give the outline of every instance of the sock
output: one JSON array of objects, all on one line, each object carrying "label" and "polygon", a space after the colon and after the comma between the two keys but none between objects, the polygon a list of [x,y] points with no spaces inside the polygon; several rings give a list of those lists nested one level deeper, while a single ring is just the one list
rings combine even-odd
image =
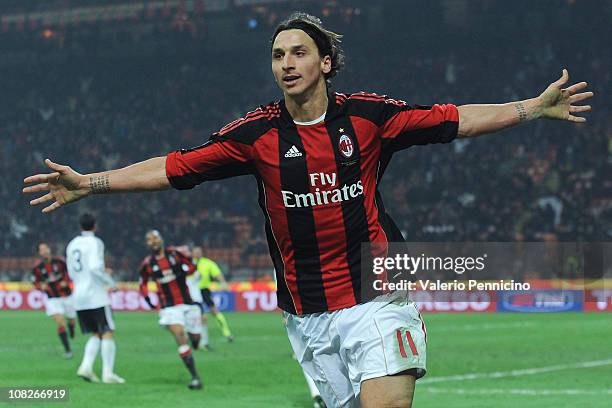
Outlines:
[{"label": "sock", "polygon": [[68,341],[68,337],[66,332],[64,326],[59,326],[57,330],[58,334],[66,352],[70,352],[71,351],[70,346]]},{"label": "sock", "polygon": [[221,330],[224,337],[228,337],[231,336],[231,333],[228,325],[223,315],[219,312],[215,317],[215,321],[216,320],[218,325]]},{"label": "sock", "polygon": [[115,343],[113,339],[103,339],[101,342],[102,368],[103,377],[114,373],[114,365],[115,361],[116,347]]},{"label": "sock", "polygon": [[195,367],[194,361],[190,347],[186,343],[185,345],[181,345],[178,349],[179,354],[190,373],[193,378],[198,377]]},{"label": "sock", "polygon": [[314,398],[317,396],[320,396],[320,393],[314,381],[306,372],[307,371],[303,371],[303,373],[310,391],[311,397]]},{"label": "sock", "polygon": [[69,321],[68,324],[70,338],[72,338],[73,339],[75,335],[75,323],[73,321]]},{"label": "sock", "polygon": [[200,342],[201,338],[201,335],[196,333],[188,333],[189,338],[193,349],[198,349],[199,347]]},{"label": "sock", "polygon": [[209,345],[208,328],[207,326],[203,326],[202,329],[201,338],[200,342],[203,346],[207,346]]},{"label": "sock", "polygon": [[93,371],[93,365],[97,356],[97,354],[100,348],[100,340],[97,336],[92,336],[86,344],[82,361],[81,366],[85,371],[89,372]]}]

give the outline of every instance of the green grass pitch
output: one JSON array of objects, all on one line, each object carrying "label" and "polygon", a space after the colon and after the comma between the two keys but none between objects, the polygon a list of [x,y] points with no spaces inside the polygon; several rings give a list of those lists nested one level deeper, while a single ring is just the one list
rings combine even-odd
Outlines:
[{"label": "green grass pitch", "polygon": [[[0,338],[0,387],[17,386],[64,386],[69,388],[69,402],[4,405],[9,406],[110,408],[115,407],[194,407],[217,408],[252,407],[311,407],[310,397],[299,366],[291,357],[291,351],[278,313],[226,313],[237,340],[231,344],[224,342],[211,318],[209,322],[213,352],[195,352],[196,362],[205,384],[205,391],[191,391],[186,388],[188,375],[177,355],[175,344],[170,335],[158,327],[155,313],[115,313],[117,350],[116,372],[128,380],[125,385],[88,384],[75,376],[86,338],[78,334],[74,342],[75,358],[67,361],[62,358],[61,346],[54,329],[54,323],[41,312],[3,311],[0,316],[2,334]],[[610,407],[612,399],[612,314],[424,314],[428,329],[428,375],[418,384],[413,406],[417,408],[436,407],[519,407],[523,408],[562,407]],[[99,358],[95,368],[100,373]]]}]

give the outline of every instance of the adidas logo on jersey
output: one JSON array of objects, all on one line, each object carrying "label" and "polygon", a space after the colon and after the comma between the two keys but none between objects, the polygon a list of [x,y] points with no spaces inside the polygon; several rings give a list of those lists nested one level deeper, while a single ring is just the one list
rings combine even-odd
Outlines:
[{"label": "adidas logo on jersey", "polygon": [[301,157],[302,155],[302,154],[297,148],[294,144],[285,154],[285,158],[297,157]]}]

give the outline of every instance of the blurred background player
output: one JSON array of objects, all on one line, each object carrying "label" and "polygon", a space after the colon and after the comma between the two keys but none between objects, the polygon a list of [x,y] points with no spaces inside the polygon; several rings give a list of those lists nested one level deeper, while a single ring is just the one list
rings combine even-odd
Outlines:
[{"label": "blurred background player", "polygon": [[[198,349],[210,351],[212,350],[209,344],[208,327],[207,325],[208,321],[206,313],[205,313],[203,297],[199,288],[201,277],[200,273],[196,270],[194,273],[186,277],[186,281],[189,291],[189,293],[195,305],[199,310],[201,318],[202,331]],[[192,251],[183,251],[181,246],[176,248],[180,251],[185,253],[185,255],[192,256],[192,261],[195,265],[197,263],[197,259],[193,255]],[[201,254],[201,248],[195,246],[194,251],[197,247]],[[186,247],[187,250],[190,248]]]},{"label": "blurred background player", "polygon": [[203,385],[197,372],[191,350],[185,332],[186,330],[194,348],[198,349],[202,329],[200,311],[193,307],[193,302],[190,296],[186,281],[186,276],[195,273],[195,266],[187,256],[172,247],[164,247],[164,241],[158,230],[150,230],[146,235],[146,243],[152,254],[146,257],[140,265],[140,291],[147,303],[152,309],[156,309],[148,295],[148,283],[151,279],[156,282],[160,309],[159,314],[159,324],[166,327],[173,335],[178,345],[178,353],[192,377],[188,385],[188,389],[202,389]]},{"label": "blurred background player", "polygon": [[74,303],[82,333],[91,333],[91,338],[87,341],[82,361],[77,371],[77,375],[90,382],[100,382],[98,378],[93,371],[93,365],[101,348],[102,366],[102,383],[125,383],[124,379],[114,373],[116,347],[113,337],[115,326],[110,305],[109,289],[114,288],[115,283],[105,266],[104,255],[104,245],[101,239],[94,235],[96,228],[96,220],[93,215],[86,213],[80,217],[81,234],[73,239],[66,248],[68,272],[74,284]]},{"label": "blurred background player", "polygon": [[37,252],[41,259],[33,269],[33,283],[36,288],[46,293],[47,299],[45,304],[46,310],[46,314],[52,318],[57,324],[57,332],[65,351],[64,357],[70,360],[73,356],[65,327],[65,318],[67,319],[70,337],[74,338],[74,330],[76,314],[71,295],[70,280],[65,261],[59,257],[53,257],[49,245],[44,242],[40,242],[37,247]]},{"label": "blurred background player", "polygon": [[200,276],[199,287],[203,301],[208,307],[216,321],[224,337],[230,342],[234,341],[234,337],[231,332],[228,324],[223,314],[217,308],[212,298],[210,287],[213,280],[217,281],[225,288],[227,287],[227,283],[218,265],[212,260],[203,256],[202,249],[199,247],[195,247],[193,251],[193,258]]}]

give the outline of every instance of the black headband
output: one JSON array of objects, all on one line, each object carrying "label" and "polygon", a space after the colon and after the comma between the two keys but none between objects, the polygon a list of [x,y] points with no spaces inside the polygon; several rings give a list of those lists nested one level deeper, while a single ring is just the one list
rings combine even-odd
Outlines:
[{"label": "black headband", "polygon": [[304,31],[307,35],[311,37],[315,43],[321,55],[324,56],[328,55],[332,58],[332,45],[327,37],[321,30],[309,23],[302,21],[292,21],[280,27],[279,26],[272,39],[272,43],[280,32],[292,29],[298,29]]}]

